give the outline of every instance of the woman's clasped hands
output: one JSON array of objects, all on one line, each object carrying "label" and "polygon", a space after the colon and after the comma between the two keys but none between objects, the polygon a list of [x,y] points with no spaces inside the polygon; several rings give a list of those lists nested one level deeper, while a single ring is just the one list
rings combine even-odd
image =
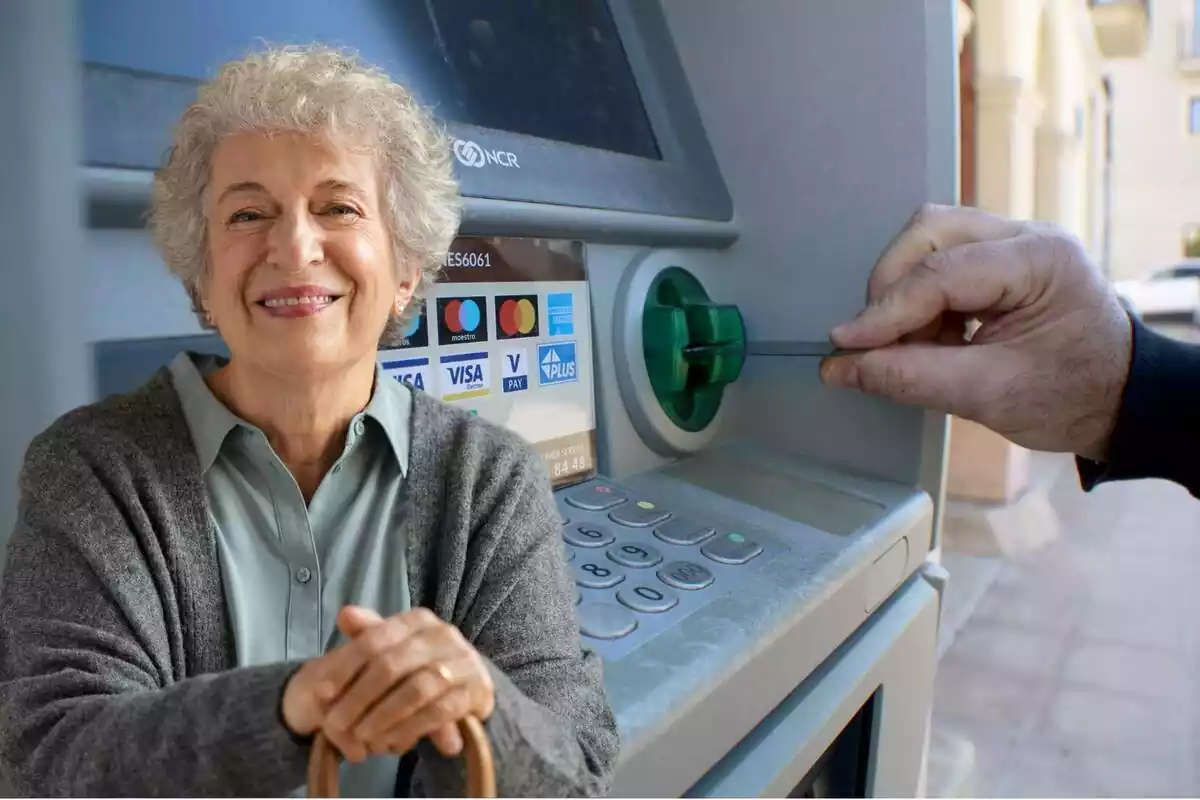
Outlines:
[{"label": "woman's clasped hands", "polygon": [[359,762],[369,755],[406,753],[427,735],[443,756],[454,757],[464,747],[457,723],[470,714],[485,721],[494,709],[494,684],[484,659],[456,628],[422,607],[384,619],[369,609],[349,605],[338,615],[337,626],[349,641],[300,667],[287,682],[282,703],[283,722],[298,736],[322,732],[347,761]]}]

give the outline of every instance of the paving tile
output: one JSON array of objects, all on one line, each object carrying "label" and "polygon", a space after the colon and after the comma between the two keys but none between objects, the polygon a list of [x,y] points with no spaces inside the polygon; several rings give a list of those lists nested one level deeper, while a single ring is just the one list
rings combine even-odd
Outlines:
[{"label": "paving tile", "polygon": [[1195,663],[1197,619],[1182,611],[1162,614],[1148,614],[1137,608],[1098,604],[1090,604],[1084,609],[1076,632],[1081,642],[1108,644],[1123,644],[1127,646],[1156,650],[1179,655],[1189,663]]},{"label": "paving tile", "polygon": [[1190,796],[1190,784],[1179,765],[1154,759],[1136,758],[1120,753],[1096,749],[1085,744],[1058,743],[1053,745],[1032,744],[1019,748],[1012,754],[997,788],[1001,794],[1014,797],[1177,797]]},{"label": "paving tile", "polygon": [[1116,695],[1102,690],[1062,687],[1052,696],[1042,716],[1031,731],[1029,742],[1048,744],[1068,742],[1125,754],[1133,759],[1158,759],[1181,763],[1190,751],[1192,716],[1187,704]]},{"label": "paving tile", "polygon": [[1021,736],[1034,721],[1051,689],[1050,680],[1016,677],[1001,671],[980,667],[948,655],[939,665],[935,686],[934,712],[948,720],[969,725],[986,726],[999,735]]},{"label": "paving tile", "polygon": [[1007,672],[1014,677],[1037,679],[1050,677],[1056,672],[1065,649],[1065,639],[1056,635],[1026,630],[985,620],[973,620],[960,633],[945,658],[952,658],[968,664]]},{"label": "paving tile", "polygon": [[1030,631],[1065,636],[1074,628],[1085,606],[1087,591],[1081,590],[1077,594],[1060,583],[1032,582],[1025,584],[994,586],[983,599],[976,610],[974,619],[999,623]]},{"label": "paving tile", "polygon": [[1063,683],[1108,690],[1112,692],[1186,703],[1192,698],[1194,678],[1186,658],[1179,655],[1122,644],[1088,644],[1078,644],[1068,652],[1062,677]]},{"label": "paving tile", "polygon": [[944,718],[935,708],[932,724],[949,730],[971,742],[974,748],[975,764],[975,797],[1000,797],[1002,778],[1020,737],[1011,731],[1000,731],[993,725]]}]

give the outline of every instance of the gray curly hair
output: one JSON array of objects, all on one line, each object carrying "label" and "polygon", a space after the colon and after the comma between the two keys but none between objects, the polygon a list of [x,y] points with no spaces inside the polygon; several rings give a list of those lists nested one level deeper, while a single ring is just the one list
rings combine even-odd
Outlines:
[{"label": "gray curly hair", "polygon": [[406,88],[346,51],[313,45],[270,48],[223,65],[214,80],[200,88],[196,101],[182,114],[162,168],[156,173],[149,224],[156,245],[171,273],[183,282],[203,327],[212,327],[201,305],[200,283],[208,267],[205,204],[214,150],[222,137],[245,131],[322,133],[370,147],[376,156],[385,203],[385,214],[397,267],[419,270],[413,298],[402,315],[392,315],[380,343],[392,343],[437,276],[461,220],[461,204],[458,186],[452,171],[450,141],[444,131]]}]

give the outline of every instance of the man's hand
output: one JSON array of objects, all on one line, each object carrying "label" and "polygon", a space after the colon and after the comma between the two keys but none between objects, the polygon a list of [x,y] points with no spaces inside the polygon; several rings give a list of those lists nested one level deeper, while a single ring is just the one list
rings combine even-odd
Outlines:
[{"label": "man's hand", "polygon": [[463,746],[456,723],[470,713],[484,721],[494,709],[494,686],[483,659],[458,630],[425,609],[416,609],[385,619],[366,609],[348,606],[338,616],[338,626],[350,641],[323,656],[307,662],[292,676],[285,689],[282,708],[285,725],[299,736],[321,730],[349,761],[361,761],[367,754],[405,753],[427,735],[445,756],[457,755]]},{"label": "man's hand", "polygon": [[1079,242],[1061,229],[1042,223],[1008,221],[975,209],[930,206],[917,213],[884,252],[869,279],[868,306],[856,319],[832,331],[834,346],[858,352],[828,358],[820,367],[823,381],[946,412],[981,423],[1018,444],[1037,450],[1070,452],[1101,461],[1104,457],[1130,367],[1131,331],[1129,319],[1106,280],[1088,258]]}]

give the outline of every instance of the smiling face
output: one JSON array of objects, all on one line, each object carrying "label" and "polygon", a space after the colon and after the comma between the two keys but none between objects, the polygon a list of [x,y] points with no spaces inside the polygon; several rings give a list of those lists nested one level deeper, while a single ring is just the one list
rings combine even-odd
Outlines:
[{"label": "smiling face", "polygon": [[415,284],[411,271],[395,264],[374,163],[369,154],[342,147],[323,139],[295,134],[240,134],[223,139],[214,155],[206,209],[209,266],[200,286],[203,305],[235,358],[280,375],[333,373],[374,358],[379,339],[392,310],[407,304]]}]

